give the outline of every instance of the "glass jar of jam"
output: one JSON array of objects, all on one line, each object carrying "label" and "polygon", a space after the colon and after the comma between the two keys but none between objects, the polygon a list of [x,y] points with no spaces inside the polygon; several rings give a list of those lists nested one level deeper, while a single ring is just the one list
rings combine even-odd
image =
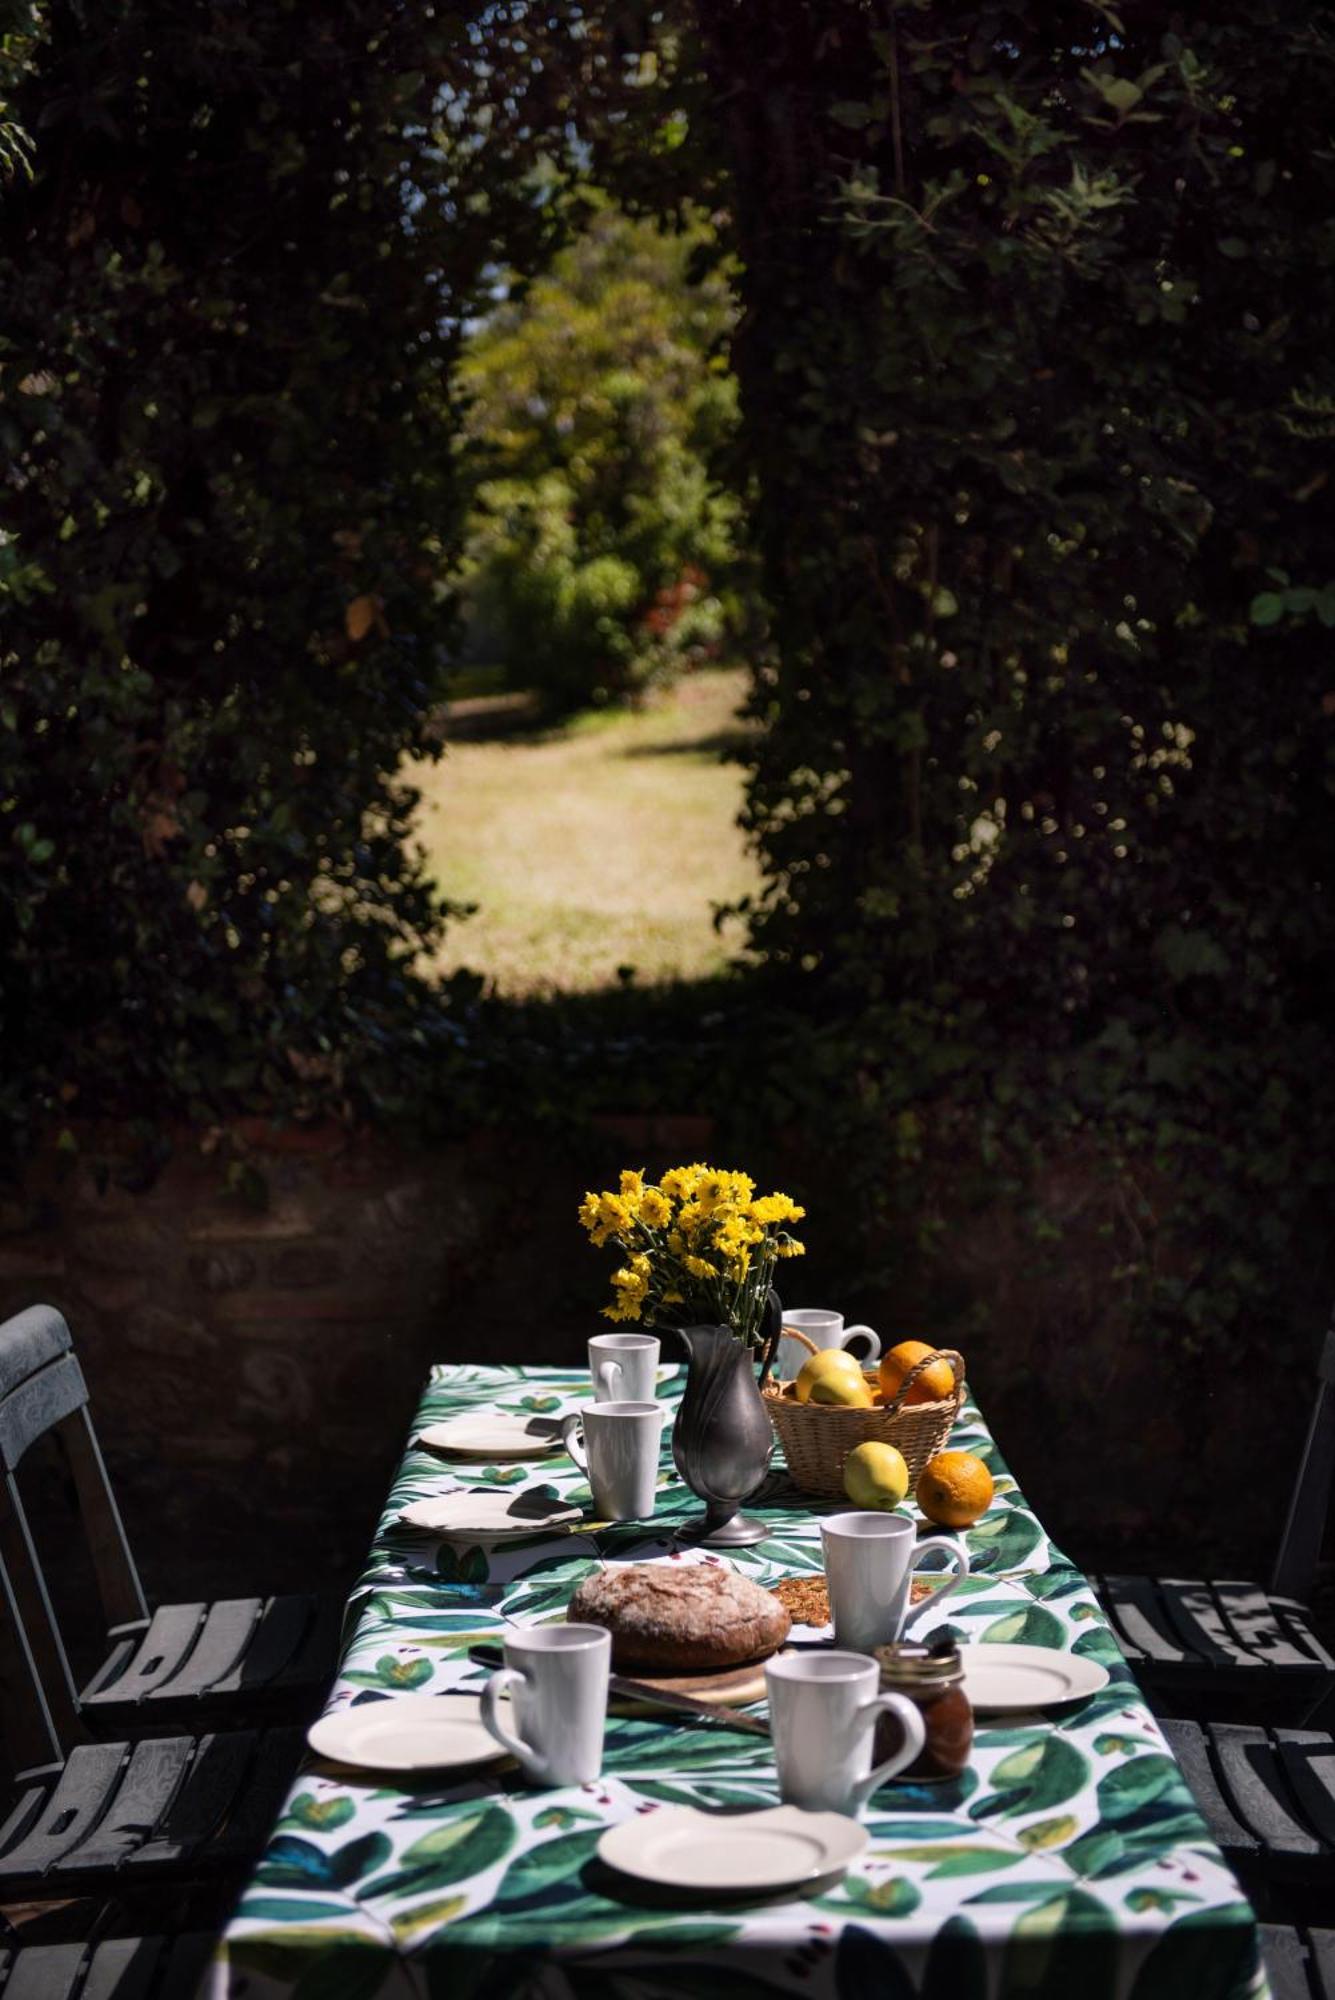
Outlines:
[{"label": "glass jar of jam", "polygon": [[[923,1719],[926,1740],[918,1758],[899,1775],[906,1780],[927,1781],[957,1779],[968,1765],[974,1733],[972,1708],[964,1686],[964,1667],[955,1641],[943,1637],[928,1645],[905,1642],[875,1648],[881,1691],[904,1695],[918,1707]],[[879,1718],[874,1747],[874,1762],[889,1757],[903,1739],[901,1726],[893,1714]]]}]

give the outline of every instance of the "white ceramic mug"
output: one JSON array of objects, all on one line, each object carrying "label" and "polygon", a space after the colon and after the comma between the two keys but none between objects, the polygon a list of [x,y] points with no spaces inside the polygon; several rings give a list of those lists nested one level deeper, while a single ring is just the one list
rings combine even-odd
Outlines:
[{"label": "white ceramic mug", "polygon": [[619,1401],[649,1401],[655,1397],[661,1343],[656,1336],[630,1333],[596,1335],[588,1341],[588,1358],[595,1398],[598,1402]]},{"label": "white ceramic mug", "polygon": [[[493,1673],[481,1692],[481,1719],[492,1736],[516,1757],[530,1779],[547,1787],[591,1783],[600,1775],[611,1659],[611,1633],[603,1627],[580,1623],[510,1629],[504,1636],[505,1666]],[[511,1733],[497,1709],[501,1696],[509,1690],[518,1733]]]},{"label": "white ceramic mug", "polygon": [[[969,1574],[969,1559],[964,1544],[946,1535],[918,1539],[913,1521],[903,1515],[870,1511],[841,1513],[821,1520],[821,1535],[836,1644],[862,1652],[898,1640],[909,1616],[937,1607]],[[956,1573],[928,1599],[908,1613],[909,1581],[921,1555],[940,1547],[955,1558]]]},{"label": "white ceramic mug", "polygon": [[[770,1720],[782,1800],[808,1810],[827,1810],[855,1816],[873,1792],[915,1760],[924,1746],[924,1725],[919,1707],[902,1695],[879,1693],[879,1669],[875,1660],[854,1651],[796,1651],[771,1659],[765,1664]],[[876,1721],[884,1712],[897,1715],[903,1730],[903,1741],[893,1756],[872,1768],[872,1748]]]},{"label": "white ceramic mug", "polygon": [[[865,1352],[859,1355],[865,1366],[876,1362],[881,1354],[881,1342],[877,1333],[865,1323],[846,1327],[842,1313],[828,1309],[785,1309],[782,1314],[783,1324],[803,1333],[820,1349],[839,1347],[846,1348],[856,1341],[866,1342]],[[779,1381],[794,1379],[805,1361],[810,1358],[808,1350],[799,1342],[784,1336],[780,1340],[773,1373]]]},{"label": "white ceramic mug", "polygon": [[664,1404],[653,1401],[619,1401],[585,1404],[561,1421],[561,1440],[575,1462],[588,1475],[596,1514],[607,1521],[648,1519],[654,1512],[663,1427],[668,1412]]}]

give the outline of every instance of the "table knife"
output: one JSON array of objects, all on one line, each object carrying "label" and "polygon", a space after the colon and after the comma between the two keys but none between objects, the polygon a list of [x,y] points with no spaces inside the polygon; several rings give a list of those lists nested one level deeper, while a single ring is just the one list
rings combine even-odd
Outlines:
[{"label": "table knife", "polygon": [[[609,1692],[622,1698],[732,1728],[737,1731],[770,1739],[769,1724],[754,1717],[682,1694],[666,1690],[613,1672],[609,1678]],[[478,1644],[468,1650],[469,1659],[482,1666],[499,1667],[504,1664],[502,1648]]]}]

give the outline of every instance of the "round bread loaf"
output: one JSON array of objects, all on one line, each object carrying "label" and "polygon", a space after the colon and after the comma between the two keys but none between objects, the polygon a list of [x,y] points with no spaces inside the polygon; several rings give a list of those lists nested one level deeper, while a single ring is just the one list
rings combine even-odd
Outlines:
[{"label": "round bread loaf", "polygon": [[778,1650],[792,1626],[788,1610],[765,1589],[729,1568],[707,1561],[628,1566],[593,1570],[578,1587],[568,1607],[569,1620],[599,1624],[612,1632],[612,1660],[617,1669],[659,1672],[706,1672],[760,1659]]}]

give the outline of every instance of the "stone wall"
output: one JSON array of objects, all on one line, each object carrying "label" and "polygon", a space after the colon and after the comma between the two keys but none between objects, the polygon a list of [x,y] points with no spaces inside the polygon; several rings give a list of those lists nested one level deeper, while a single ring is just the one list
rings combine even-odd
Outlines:
[{"label": "stone wall", "polygon": [[[607,1260],[591,1253],[573,1217],[582,1190],[614,1181],[618,1166],[708,1156],[708,1119],[607,1118],[559,1147],[527,1133],[475,1133],[427,1152],[335,1128],[277,1132],[257,1124],[203,1140],[183,1132],[156,1179],[116,1163],[116,1135],[83,1134],[78,1156],[49,1155],[0,1206],[0,1314],[46,1299],[67,1313],[92,1391],[95,1416],[150,1596],[348,1584],[366,1546],[432,1360],[578,1362],[606,1295]],[[790,1303],[832,1303],[894,1335],[956,1332],[999,1439],[1051,1530],[1084,1563],[1193,1565],[1209,1554],[1236,1572],[1272,1553],[1311,1391],[1305,1377],[1258,1383],[1247,1368],[1201,1375],[1180,1357],[1128,1347],[1112,1274],[1127,1251],[1113,1196],[1078,1159],[1054,1166],[1042,1198],[1064,1229],[1059,1253],[1037,1265],[1031,1238],[1002,1205],[951,1220],[955,1289],[947,1300],[877,1295],[846,1282],[821,1251],[820,1209],[833,1216],[838,1167],[808,1154],[752,1164],[810,1203],[809,1257],[792,1271]]]}]

